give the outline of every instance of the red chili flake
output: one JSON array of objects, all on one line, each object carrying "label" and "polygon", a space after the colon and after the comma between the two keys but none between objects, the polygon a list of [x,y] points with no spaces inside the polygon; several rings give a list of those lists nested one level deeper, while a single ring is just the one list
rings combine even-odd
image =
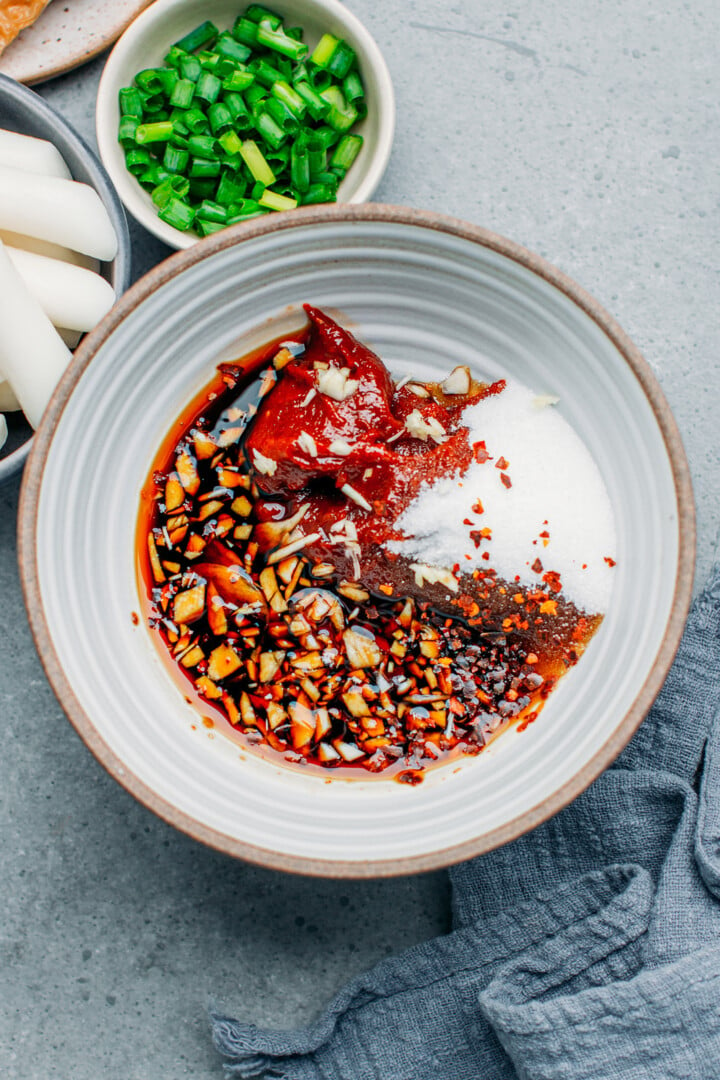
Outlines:
[{"label": "red chili flake", "polygon": [[555,571],[548,571],[543,576],[543,580],[553,592],[560,592],[562,587],[560,574]]},{"label": "red chili flake", "polygon": [[544,531],[540,533],[539,534],[540,538],[549,538],[550,535],[548,531]]},{"label": "red chili flake", "polygon": [[469,534],[474,543],[476,548],[478,548],[483,540],[491,540],[492,536],[492,530],[487,527],[475,530],[471,530]]},{"label": "red chili flake", "polygon": [[464,519],[463,520],[463,524],[467,526],[471,526],[475,523],[470,519],[466,518]]},{"label": "red chili flake", "polygon": [[503,472],[500,477],[503,484],[508,489],[512,487],[512,483],[510,478],[507,474]]},{"label": "red chili flake", "polygon": [[509,463],[505,457],[501,456],[496,463],[495,467],[501,470],[505,470],[509,467]]},{"label": "red chili flake", "polygon": [[613,559],[609,557],[604,557],[604,561],[606,562],[609,567],[613,567],[616,565],[616,561]]},{"label": "red chili flake", "polygon": [[459,573],[460,569],[460,564],[456,562],[453,566],[452,569],[452,573],[455,574]]},{"label": "red chili flake", "polygon": [[538,574],[543,572],[543,565],[540,559],[536,558],[531,567],[531,570]]},{"label": "red chili flake", "polygon": [[475,460],[479,463],[486,463],[492,457],[487,450],[485,441],[480,441],[472,444],[473,455]]},{"label": "red chili flake", "polygon": [[472,511],[476,514],[480,514],[484,513],[484,508],[482,502],[478,499],[472,506]]},{"label": "red chili flake", "polygon": [[490,557],[489,552],[488,553],[487,551],[482,554],[482,558],[485,560],[489,560]]},{"label": "red chili flake", "polygon": [[584,569],[582,570],[587,569],[587,564],[582,564],[582,567],[580,568]]},{"label": "red chili flake", "polygon": [[465,554],[465,558],[468,560],[472,560],[472,555],[468,554]]}]

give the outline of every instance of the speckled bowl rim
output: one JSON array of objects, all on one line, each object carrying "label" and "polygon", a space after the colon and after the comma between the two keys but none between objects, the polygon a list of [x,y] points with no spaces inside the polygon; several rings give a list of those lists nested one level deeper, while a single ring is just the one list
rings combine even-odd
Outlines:
[{"label": "speckled bowl rim", "polygon": [[[48,679],[69,720],[95,757],[136,799],[166,822],[216,850],[269,868],[315,876],[357,879],[398,876],[440,869],[477,856],[513,840],[548,820],[583,792],[616,758],[640,725],[663,684],[679,645],[692,598],[695,555],[695,510],[689,468],[677,425],[657,380],[641,353],[609,313],[585,290],[543,258],[507,238],[470,223],[433,212],[383,204],[345,205],[331,204],[277,214],[222,231],[168,257],[132,286],[79,348],[55,392],[34,439],[21,490],[18,527],[19,560],[22,585],[34,641]],[[46,458],[67,402],[93,356],[118,326],[147,296],[189,267],[225,249],[271,233],[309,225],[356,221],[387,222],[441,231],[489,249],[516,262],[561,291],[600,328],[618,350],[638,380],[654,414],[669,457],[678,506],[678,565],[672,608],[656,658],[633,703],[614,732],[588,762],[554,794],[521,815],[476,838],[429,853],[404,858],[355,861],[331,860],[284,854],[245,842],[203,825],[155,793],[126,766],[99,735],[91,719],[79,703],[59,661],[47,623],[40,586],[35,542],[40,494]]]}]

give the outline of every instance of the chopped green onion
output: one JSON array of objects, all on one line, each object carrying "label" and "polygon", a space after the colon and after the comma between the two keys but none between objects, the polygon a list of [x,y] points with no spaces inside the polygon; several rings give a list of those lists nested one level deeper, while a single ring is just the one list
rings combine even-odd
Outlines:
[{"label": "chopped green onion", "polygon": [[247,189],[247,183],[244,178],[240,178],[236,176],[232,177],[226,173],[222,175],[220,182],[217,188],[216,201],[220,206],[228,207],[243,198]]},{"label": "chopped green onion", "polygon": [[185,109],[190,107],[192,103],[195,90],[195,83],[191,80],[186,78],[182,78],[177,80],[170,96],[170,103],[172,106]]},{"label": "chopped green onion", "polygon": [[224,223],[227,221],[228,215],[227,208],[220,205],[210,200],[203,200],[196,212],[196,217],[209,221]]},{"label": "chopped green onion", "polygon": [[227,220],[221,222],[217,222],[198,217],[196,219],[196,226],[199,233],[204,237],[215,233],[224,230],[228,224]]},{"label": "chopped green onion", "polygon": [[136,133],[141,121],[137,116],[130,115],[126,115],[121,117],[118,130],[118,140],[121,146],[126,150],[132,148],[136,142]]},{"label": "chopped green onion", "polygon": [[127,169],[138,178],[145,171],[151,160],[149,152],[142,148],[128,149],[125,155],[125,161]]},{"label": "chopped green onion", "polygon": [[217,159],[213,160],[193,157],[190,162],[189,176],[192,178],[206,178],[220,175],[221,165]]},{"label": "chopped green onion", "polygon": [[264,105],[264,110],[271,116],[282,131],[288,134],[294,134],[298,132],[300,128],[300,121],[282,102],[273,97],[267,99]]},{"label": "chopped green onion", "polygon": [[209,121],[206,115],[199,108],[193,107],[184,112],[184,123],[188,130],[194,134],[200,134],[209,130]]},{"label": "chopped green onion", "polygon": [[330,164],[332,168],[337,168],[345,170],[349,169],[355,160],[363,144],[363,137],[358,135],[346,134],[340,140],[337,144],[330,159]]},{"label": "chopped green onion", "polygon": [[291,181],[294,187],[300,192],[305,192],[309,189],[310,183],[310,173],[309,156],[307,146],[302,140],[297,140],[292,144],[290,161],[291,165]]},{"label": "chopped green onion", "polygon": [[209,135],[192,135],[188,141],[188,149],[193,156],[212,160],[217,160],[216,139]]},{"label": "chopped green onion", "polygon": [[339,87],[333,85],[321,92],[321,97],[330,104],[330,110],[327,116],[328,125],[338,131],[343,132],[349,129],[357,119],[357,109],[350,103],[346,102],[345,98]]},{"label": "chopped green onion", "polygon": [[235,22],[233,26],[232,33],[234,38],[241,43],[252,47],[257,44],[257,37],[258,27],[256,23],[244,17],[239,17]]},{"label": "chopped green onion", "polygon": [[185,232],[192,227],[195,219],[195,213],[192,207],[184,201],[175,197],[171,197],[168,201],[165,206],[159,210],[159,217],[165,222],[173,227]]},{"label": "chopped green onion", "polygon": [[275,176],[259,148],[254,140],[244,140],[240,153],[252,176],[255,180],[268,186],[275,182]]},{"label": "chopped green onion", "polygon": [[327,70],[336,78],[343,79],[348,73],[356,60],[356,55],[353,49],[342,38],[337,44],[326,66]]},{"label": "chopped green onion", "polygon": [[195,91],[196,98],[211,104],[216,102],[222,89],[222,81],[211,72],[203,71],[200,76],[196,84]]},{"label": "chopped green onion", "polygon": [[173,175],[163,180],[152,190],[151,195],[152,201],[161,209],[166,206],[170,199],[175,198],[184,199],[189,190],[189,181],[184,177]]},{"label": "chopped green onion", "polygon": [[281,31],[272,29],[268,20],[262,20],[259,25],[257,35],[257,42],[269,49],[293,60],[302,60],[308,55],[308,48],[305,44],[290,37]]},{"label": "chopped green onion", "polygon": [[173,123],[169,121],[158,121],[155,122],[140,124],[135,131],[135,136],[136,142],[140,145],[157,142],[168,142],[173,133]]},{"label": "chopped green onion", "polygon": [[218,140],[225,153],[231,156],[240,154],[242,146],[242,142],[237,133],[232,129],[223,133]]},{"label": "chopped green onion", "polygon": [[169,172],[181,174],[185,172],[189,163],[190,155],[187,150],[168,143],[166,146],[163,158],[163,165]]},{"label": "chopped green onion", "polygon": [[295,83],[294,89],[296,93],[303,101],[312,118],[316,120],[323,118],[329,111],[330,105],[305,81]]},{"label": "chopped green onion", "polygon": [[255,79],[255,75],[250,71],[237,68],[223,81],[222,87],[223,91],[240,93],[244,91],[254,83]]},{"label": "chopped green onion", "polygon": [[335,49],[340,40],[327,32],[321,37],[310,58],[314,64],[323,69],[327,68]]},{"label": "chopped green onion", "polygon": [[199,49],[203,49],[213,46],[218,37],[219,31],[211,21],[207,20],[196,27],[181,39],[174,44],[176,48],[185,50],[187,52],[194,52]]},{"label": "chopped green onion", "polygon": [[153,68],[151,69],[144,69],[136,74],[135,79],[137,86],[148,94],[155,95],[164,93],[165,86],[159,70]]},{"label": "chopped green onion", "polygon": [[357,70],[351,70],[343,80],[343,91],[346,101],[356,103],[360,100],[364,99],[365,93],[363,85]]},{"label": "chopped green onion", "polygon": [[181,78],[193,82],[197,82],[202,70],[201,64],[197,56],[186,54],[180,59],[180,72]]},{"label": "chopped green onion", "polygon": [[275,147],[280,146],[287,136],[283,130],[268,112],[262,111],[254,117],[253,124],[255,128],[270,146]]},{"label": "chopped green onion", "polygon": [[279,28],[282,24],[282,19],[278,14],[259,4],[251,4],[245,12],[245,18],[257,24],[261,23],[261,21],[268,21],[273,29]]},{"label": "chopped green onion", "polygon": [[220,101],[210,106],[208,113],[211,129],[214,135],[218,136],[232,128],[233,118],[231,113],[225,104]]},{"label": "chopped green onion", "polygon": [[278,211],[289,210],[296,208],[298,204],[297,199],[291,198],[285,195],[266,189],[260,199],[258,200],[260,205],[269,209]]},{"label": "chopped green onion", "polygon": [[277,80],[271,87],[271,95],[276,98],[297,117],[301,118],[304,114],[306,110],[306,104],[302,97],[284,80]]},{"label": "chopped green onion", "polygon": [[119,90],[118,96],[119,100],[119,109],[121,117],[128,116],[134,116],[140,118],[143,116],[143,106],[142,99],[138,91],[135,87],[124,87]]},{"label": "chopped green onion", "polygon": [[240,63],[244,63],[252,54],[252,48],[236,40],[231,33],[226,31],[220,35],[214,49],[220,56],[225,57]]},{"label": "chopped green onion", "polygon": [[334,201],[336,197],[336,188],[330,185],[319,183],[312,183],[307,191],[303,194],[301,199],[302,205],[307,205],[330,202]]},{"label": "chopped green onion", "polygon": [[245,102],[239,93],[227,93],[224,98],[224,102],[233,117],[233,124],[237,131],[245,130],[251,126],[251,119]]},{"label": "chopped green onion", "polygon": [[264,59],[254,59],[248,65],[248,69],[254,73],[258,81],[265,87],[271,87],[275,81],[281,77],[281,72],[274,66]]}]

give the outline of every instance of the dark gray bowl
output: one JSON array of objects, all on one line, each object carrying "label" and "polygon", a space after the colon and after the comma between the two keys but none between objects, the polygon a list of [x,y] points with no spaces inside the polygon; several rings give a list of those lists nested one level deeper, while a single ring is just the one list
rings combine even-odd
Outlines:
[{"label": "dark gray bowl", "polygon": [[[54,143],[67,163],[74,179],[91,185],[97,191],[107,210],[118,237],[118,252],[113,262],[101,265],[101,272],[113,286],[118,297],[129,287],[131,276],[131,251],[129,231],[123,206],[102,164],[85,141],[56,110],[46,103],[38,94],[5,75],[0,74],[0,127],[48,140]],[[30,450],[32,431],[21,413],[9,413],[7,417],[9,433],[7,441],[0,452],[0,485],[21,471]]]}]

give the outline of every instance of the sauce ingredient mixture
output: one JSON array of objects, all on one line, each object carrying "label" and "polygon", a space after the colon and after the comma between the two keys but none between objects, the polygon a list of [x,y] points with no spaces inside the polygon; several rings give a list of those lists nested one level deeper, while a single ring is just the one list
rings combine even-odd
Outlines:
[{"label": "sauce ingredient mixture", "polygon": [[187,696],[214,722],[228,726],[263,754],[318,770],[377,774],[416,784],[427,767],[450,756],[478,754],[504,727],[531,723],[563,673],[576,663],[602,619],[612,585],[613,515],[598,470],[582,443],[546,400],[515,383],[478,383],[459,365],[440,384],[392,379],[382,360],[321,311],[306,305],[310,326],[291,341],[277,342],[236,364],[222,364],[217,377],[162,447],[143,492],[137,547],[148,621],[163,653],[184,676]]},{"label": "sauce ingredient mixture", "polygon": [[336,201],[338,186],[362,149],[363,137],[353,129],[367,114],[365,93],[354,50],[346,41],[326,32],[312,51],[303,42],[303,29],[284,26],[282,18],[261,4],[251,4],[235,21],[231,29],[222,32],[208,19],[170,47],[163,66],[138,72],[132,85],[119,91],[120,116],[118,138],[124,150],[127,168],[150,194],[162,220],[183,232],[194,228],[201,236],[269,212],[293,209],[299,205]]}]

